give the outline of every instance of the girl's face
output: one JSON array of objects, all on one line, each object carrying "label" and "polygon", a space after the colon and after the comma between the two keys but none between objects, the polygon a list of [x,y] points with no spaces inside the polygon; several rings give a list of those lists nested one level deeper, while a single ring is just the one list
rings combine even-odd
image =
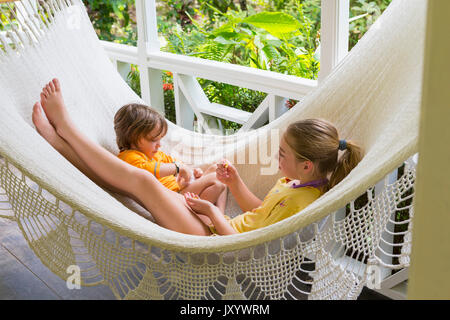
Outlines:
[{"label": "girl's face", "polygon": [[135,147],[139,151],[145,154],[150,158],[152,158],[158,151],[161,145],[160,141],[163,137],[163,135],[162,135],[155,137],[155,131],[158,132],[157,128],[155,129],[154,129],[148,134],[140,139]]},{"label": "girl's face", "polygon": [[279,154],[279,168],[283,175],[288,178],[292,180],[302,180],[305,173],[305,164],[310,161],[298,161],[291,147],[287,143],[283,136],[280,141]]}]

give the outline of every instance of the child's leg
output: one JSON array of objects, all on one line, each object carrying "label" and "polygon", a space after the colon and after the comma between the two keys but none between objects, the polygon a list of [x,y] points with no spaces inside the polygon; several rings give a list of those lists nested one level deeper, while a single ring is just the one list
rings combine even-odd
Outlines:
[{"label": "child's leg", "polygon": [[[217,180],[215,173],[211,173],[205,174],[203,176],[189,184],[187,187],[180,191],[181,195],[187,192],[198,194],[201,199],[209,201],[212,203],[217,205],[217,202],[221,194],[226,190],[226,186]],[[224,211],[224,205],[220,210]]]},{"label": "child's leg", "polygon": [[38,102],[33,106],[32,120],[38,132],[51,146],[68,160],[72,164],[85,175],[99,186],[110,191],[120,194],[122,194],[132,199],[144,207],[144,205],[133,195],[122,190],[120,190],[107,183],[88,167],[72,148],[63,138],[59,136],[55,129],[49,122],[42,112],[40,103]]},{"label": "child's leg", "polygon": [[225,213],[226,204],[227,196],[228,189],[225,187],[221,194],[219,196],[216,202],[216,206],[220,209],[222,213]]},{"label": "child's leg", "polygon": [[[210,173],[203,176],[189,184],[189,185],[180,191],[180,194],[193,193],[198,195],[201,199],[206,200],[214,204],[220,208],[220,209],[224,214],[225,207],[225,203],[219,207],[219,206],[217,204],[219,197],[225,190],[226,193],[226,186],[219,182],[216,178],[215,173]],[[207,225],[211,225],[212,221],[205,215],[200,215],[199,218]]]},{"label": "child's leg", "polygon": [[218,165],[214,164],[210,166],[209,166],[204,173],[204,175],[211,173],[215,173],[217,168],[217,166]]},{"label": "child's leg", "polygon": [[115,188],[111,185],[107,184],[94,173],[79,157],[69,144],[63,139],[59,136],[53,126],[49,122],[45,116],[42,112],[40,103],[38,102],[33,106],[32,120],[39,134],[56,150],[62,155],[78,169],[98,185],[102,187],[110,190],[114,192],[119,192],[119,190]]},{"label": "child's leg", "polygon": [[73,124],[65,108],[59,83],[56,78],[43,89],[43,99],[41,103],[49,121],[55,128],[57,133],[68,143],[79,157],[101,180],[123,192],[134,195],[152,214],[158,224],[166,228],[183,233],[202,235],[209,235],[210,231],[189,208],[186,203],[184,197],[162,186],[152,174],[137,168],[119,159],[100,146],[91,141],[81,132]]},{"label": "child's leg", "polygon": [[[220,194],[217,199],[216,203],[215,203],[218,208],[223,212],[221,213],[225,213],[226,203],[227,197],[227,193],[228,191],[225,185],[223,186],[225,186],[224,190]],[[216,174],[217,166],[215,163],[206,169],[205,174],[214,173],[214,175]]]}]

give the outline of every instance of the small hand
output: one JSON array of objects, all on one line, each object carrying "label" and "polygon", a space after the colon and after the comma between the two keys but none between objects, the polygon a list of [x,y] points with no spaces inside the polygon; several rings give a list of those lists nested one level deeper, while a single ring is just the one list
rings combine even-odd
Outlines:
[{"label": "small hand", "polygon": [[182,189],[188,185],[189,185],[191,179],[192,171],[190,168],[183,164],[179,166],[179,173],[177,177],[177,183],[180,185],[181,189]]},{"label": "small hand", "polygon": [[203,170],[200,168],[194,168],[193,173],[193,174],[196,180],[197,179],[198,179],[203,176]]},{"label": "small hand", "polygon": [[220,162],[222,163],[217,164],[216,175],[217,179],[228,186],[233,183],[237,181],[239,175],[236,169],[228,160],[224,159]]}]

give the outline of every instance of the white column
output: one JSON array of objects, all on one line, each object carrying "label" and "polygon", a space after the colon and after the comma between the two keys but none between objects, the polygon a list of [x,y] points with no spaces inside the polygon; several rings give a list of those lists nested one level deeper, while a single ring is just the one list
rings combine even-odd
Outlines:
[{"label": "white column", "polygon": [[328,76],[336,65],[345,57],[348,52],[349,32],[349,0],[321,0],[321,34],[320,57],[320,63],[319,82]]},{"label": "white column", "polygon": [[428,2],[427,24],[423,84],[423,91],[420,125],[419,146],[419,153],[414,210],[415,214],[413,221],[411,263],[408,286],[408,299],[450,299],[450,234],[449,230],[450,222],[450,166],[450,149],[447,144],[450,139],[450,128],[448,124],[450,117],[450,91],[448,87],[450,80],[450,41],[448,35],[450,28],[450,0],[433,0]]},{"label": "white column", "polygon": [[162,75],[161,71],[147,67],[147,51],[160,51],[160,45],[158,39],[156,11],[155,0],[135,0],[138,32],[138,63],[140,74],[141,98],[148,104],[159,111],[164,114],[164,99],[162,85]]}]

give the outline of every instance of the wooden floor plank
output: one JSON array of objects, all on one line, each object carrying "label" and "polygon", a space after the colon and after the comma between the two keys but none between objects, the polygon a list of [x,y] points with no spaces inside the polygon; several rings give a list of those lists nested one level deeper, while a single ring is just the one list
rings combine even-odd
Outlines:
[{"label": "wooden floor plank", "polygon": [[28,300],[32,299],[47,300],[60,299],[45,283],[38,278],[3,247],[0,244],[0,300]]},{"label": "wooden floor plank", "polygon": [[[93,287],[81,287],[81,289],[69,289],[65,281],[50,271],[40,260],[29,247],[20,230],[15,222],[0,218],[0,244],[3,250],[0,255],[5,254],[4,263],[12,264],[15,259],[15,263],[22,266],[18,272],[13,268],[9,267],[4,270],[0,270],[0,283],[5,279],[14,279],[20,276],[20,272],[28,269],[29,275],[23,279],[29,280],[32,285],[37,281],[41,282],[49,290],[53,292],[53,299],[76,300],[93,300],[116,299],[108,286],[100,285]],[[0,299],[20,299],[15,292],[20,292],[27,287],[28,282],[24,280],[15,283],[11,281],[4,285],[4,290],[0,290]],[[41,299],[40,295],[35,291],[31,291],[29,295],[29,299]],[[33,298],[32,293],[37,293]],[[34,280],[29,278],[34,276]]]}]

